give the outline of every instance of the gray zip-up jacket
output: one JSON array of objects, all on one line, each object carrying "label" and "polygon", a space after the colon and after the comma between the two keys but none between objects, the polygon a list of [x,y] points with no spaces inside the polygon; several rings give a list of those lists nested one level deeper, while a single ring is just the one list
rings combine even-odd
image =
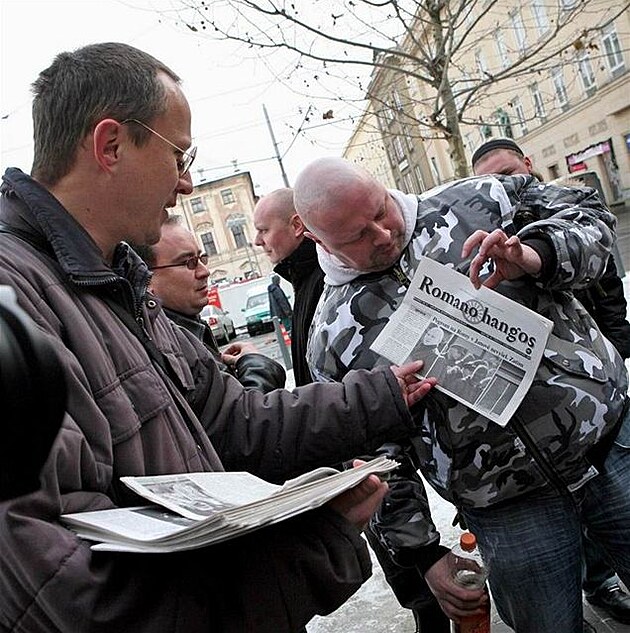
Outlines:
[{"label": "gray zip-up jacket", "polygon": [[[174,632],[277,632],[299,630],[315,613],[329,613],[351,595],[370,574],[369,557],[357,529],[325,508],[225,544],[184,554],[148,555],[93,553],[87,543],[59,523],[60,514],[139,504],[139,500],[118,483],[120,477],[223,469],[246,470],[276,481],[319,465],[342,461],[409,432],[412,422],[391,371],[356,372],[339,386],[312,385],[290,392],[277,390],[265,395],[244,389],[233,377],[220,373],[206,348],[191,335],[170,323],[154,300],[146,296],[147,266],[124,244],[119,245],[110,268],[89,236],[44,188],[15,168],[5,173],[0,206],[0,223],[22,232],[26,239],[0,232],[0,283],[14,287],[20,304],[56,347],[68,384],[67,413],[42,473],[40,491],[0,504],[0,630],[36,633],[57,631],[84,633],[95,631]],[[135,315],[169,363],[173,382],[150,361],[146,349],[103,299],[106,295]]]},{"label": "gray zip-up jacket", "polygon": [[[312,325],[307,359],[313,375],[320,380],[341,380],[350,369],[370,368],[386,362],[369,348],[401,302],[406,290],[405,278],[411,279],[422,255],[467,273],[468,262],[461,261],[462,242],[476,230],[490,231],[500,228],[534,247],[543,257],[544,267],[538,280],[528,276],[498,285],[497,291],[552,320],[554,326],[532,385],[513,419],[503,428],[435,389],[417,407],[421,430],[413,443],[421,471],[441,496],[458,506],[483,507],[515,498],[553,484],[574,489],[594,474],[598,447],[602,447],[620,420],[627,390],[627,375],[622,359],[571,291],[593,285],[604,270],[614,235],[615,219],[592,189],[565,188],[539,183],[527,176],[465,178],[416,196],[390,191],[406,219],[408,241],[397,264],[384,272],[361,275],[320,250],[326,285]],[[406,543],[410,547],[429,544],[430,537],[423,543]],[[430,524],[423,533],[432,535]]]}]

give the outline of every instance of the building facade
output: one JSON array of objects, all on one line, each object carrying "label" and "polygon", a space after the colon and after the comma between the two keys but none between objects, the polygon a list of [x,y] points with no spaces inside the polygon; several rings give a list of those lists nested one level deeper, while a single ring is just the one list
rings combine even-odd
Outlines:
[{"label": "building facade", "polygon": [[[512,136],[533,160],[534,165],[546,180],[577,178],[600,189],[610,206],[630,199],[630,11],[625,4],[614,6],[607,0],[527,0],[505,0],[495,3],[472,1],[456,25],[466,36],[448,61],[448,75],[460,117],[459,126],[468,161],[477,146],[492,137]],[[432,115],[436,94],[426,82],[420,82],[412,72],[397,73],[391,70],[392,64],[384,64],[374,72],[368,94],[372,110],[382,115],[377,117],[384,153],[399,188],[408,190],[412,174],[419,190],[453,179],[455,172],[447,143],[428,131],[424,124]],[[412,34],[405,37],[400,46],[413,57],[423,47],[431,48],[430,33],[423,31],[427,22],[418,20]],[[348,145],[356,142],[355,134]],[[346,155],[353,151],[349,145]]]},{"label": "building facade", "polygon": [[394,178],[389,160],[387,159],[384,141],[378,118],[370,103],[362,115],[356,126],[344,152],[343,157],[367,170],[371,175],[388,188],[395,188],[399,185]]},{"label": "building facade", "polygon": [[209,255],[210,280],[215,283],[226,281],[237,281],[266,276],[271,270],[271,265],[261,249],[252,244],[255,234],[253,223],[253,212],[257,199],[249,172],[240,172],[216,180],[198,183],[191,194],[184,196],[179,196],[178,201],[172,212],[183,217],[185,224],[197,237],[200,248]]}]

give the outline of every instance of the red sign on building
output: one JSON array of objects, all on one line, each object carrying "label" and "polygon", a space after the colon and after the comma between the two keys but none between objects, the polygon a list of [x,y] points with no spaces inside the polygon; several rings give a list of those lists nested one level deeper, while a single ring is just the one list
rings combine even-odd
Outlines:
[{"label": "red sign on building", "polygon": [[208,292],[208,303],[222,309],[222,307],[219,295],[218,287],[216,285],[209,287]]}]

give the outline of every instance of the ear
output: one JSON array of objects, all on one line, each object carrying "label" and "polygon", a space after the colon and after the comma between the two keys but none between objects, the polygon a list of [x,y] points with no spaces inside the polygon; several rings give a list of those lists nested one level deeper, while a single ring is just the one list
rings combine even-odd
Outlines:
[{"label": "ear", "polygon": [[92,134],[92,147],[94,159],[101,169],[108,172],[114,168],[120,159],[122,135],[122,125],[113,119],[104,119],[97,124]]},{"label": "ear", "polygon": [[295,214],[289,219],[289,224],[293,231],[296,237],[300,237],[305,233],[306,228],[304,224],[299,215]]},{"label": "ear", "polygon": [[319,238],[312,233],[308,231],[305,231],[304,234],[305,237],[310,239],[323,248],[326,252],[330,253],[329,249],[326,246]]},{"label": "ear", "polygon": [[524,163],[530,173],[531,173],[533,166],[531,159],[527,156],[525,156],[523,160]]}]

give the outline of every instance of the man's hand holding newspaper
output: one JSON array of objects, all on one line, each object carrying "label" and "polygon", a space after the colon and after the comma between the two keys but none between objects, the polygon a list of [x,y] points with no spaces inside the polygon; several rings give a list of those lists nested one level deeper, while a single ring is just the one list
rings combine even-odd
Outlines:
[{"label": "man's hand holding newspaper", "polygon": [[[425,361],[419,375],[436,377],[437,388],[502,426],[507,424],[529,388],[540,362],[552,325],[549,320],[483,285],[477,289],[468,277],[430,259],[423,258],[401,304],[372,345],[373,351],[398,364],[420,359]],[[481,243],[480,253],[473,260],[477,282],[480,267],[490,255],[496,263],[501,251],[514,260],[511,265],[504,261],[494,280],[498,282],[507,275],[521,276],[524,265],[535,270],[536,264],[519,243],[507,243],[496,231],[491,234],[476,232],[467,243],[472,247]]]}]

